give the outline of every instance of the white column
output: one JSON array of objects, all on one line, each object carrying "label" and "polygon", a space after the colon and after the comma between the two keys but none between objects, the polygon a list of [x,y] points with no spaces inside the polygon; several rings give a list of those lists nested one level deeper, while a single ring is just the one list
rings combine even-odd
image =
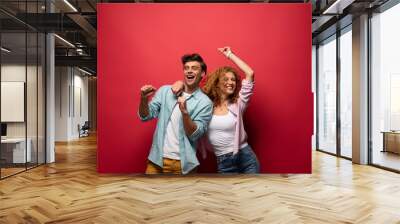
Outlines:
[{"label": "white column", "polygon": [[46,101],[47,105],[46,112],[47,117],[46,118],[46,146],[47,144],[46,153],[46,163],[51,163],[55,161],[55,147],[54,143],[55,125],[55,66],[55,52],[54,34],[47,34],[46,39],[47,50],[46,55],[47,64],[46,85],[47,85],[46,92]]},{"label": "white column", "polygon": [[359,164],[368,164],[368,15],[365,14],[353,19],[352,30],[352,64],[353,62],[352,71],[353,75],[352,82],[352,92],[353,96],[352,105],[352,162]]},{"label": "white column", "polygon": [[[54,143],[55,125],[55,45],[54,34],[50,33],[46,35],[46,97],[46,163],[51,163],[55,162],[55,147]],[[46,1],[47,12],[54,12],[54,7],[50,1]]]}]

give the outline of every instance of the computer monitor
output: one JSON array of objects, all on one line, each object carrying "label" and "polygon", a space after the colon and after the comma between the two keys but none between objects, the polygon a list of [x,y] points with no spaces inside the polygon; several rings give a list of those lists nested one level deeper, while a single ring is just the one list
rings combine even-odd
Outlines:
[{"label": "computer monitor", "polygon": [[5,123],[1,123],[1,134],[2,138],[3,136],[7,136],[7,124]]}]

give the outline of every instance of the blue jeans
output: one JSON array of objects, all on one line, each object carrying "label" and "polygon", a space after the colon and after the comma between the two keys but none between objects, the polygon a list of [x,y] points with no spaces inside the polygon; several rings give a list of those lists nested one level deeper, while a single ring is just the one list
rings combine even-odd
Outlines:
[{"label": "blue jeans", "polygon": [[257,158],[255,154],[249,145],[239,150],[238,154],[233,155],[233,152],[229,153],[219,156],[217,156],[217,160],[218,172],[221,173],[241,173],[252,174],[259,173],[260,171],[260,166]]}]

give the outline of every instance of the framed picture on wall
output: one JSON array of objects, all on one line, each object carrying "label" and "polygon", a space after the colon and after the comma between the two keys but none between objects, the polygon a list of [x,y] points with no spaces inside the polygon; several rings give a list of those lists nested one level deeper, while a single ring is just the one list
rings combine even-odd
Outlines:
[{"label": "framed picture on wall", "polygon": [[25,82],[3,82],[2,80],[1,85],[1,122],[24,122],[24,113],[25,91]]}]

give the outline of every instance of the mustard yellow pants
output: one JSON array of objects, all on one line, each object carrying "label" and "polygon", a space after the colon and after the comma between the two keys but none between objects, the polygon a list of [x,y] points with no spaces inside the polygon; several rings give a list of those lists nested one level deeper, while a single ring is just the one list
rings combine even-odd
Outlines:
[{"label": "mustard yellow pants", "polygon": [[[147,163],[147,165],[145,173],[148,174],[182,174],[181,167],[181,161],[167,158],[163,158],[163,168],[162,168],[148,160]],[[190,171],[189,174],[192,174],[197,172],[197,166],[196,168]]]},{"label": "mustard yellow pants", "polygon": [[162,168],[148,160],[147,163],[147,167],[145,173],[148,174],[182,174],[181,167],[181,161],[167,158],[163,158],[163,168]]}]

